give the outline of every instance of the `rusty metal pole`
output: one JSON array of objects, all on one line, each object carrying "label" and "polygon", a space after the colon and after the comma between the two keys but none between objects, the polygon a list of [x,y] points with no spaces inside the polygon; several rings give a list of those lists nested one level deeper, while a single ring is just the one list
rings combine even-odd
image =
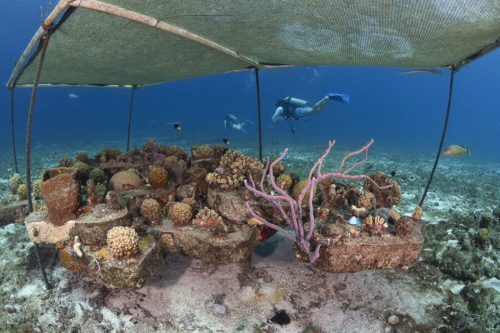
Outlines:
[{"label": "rusty metal pole", "polygon": [[[28,208],[30,214],[33,210],[32,190],[31,177],[31,138],[33,118],[35,109],[37,93],[42,69],[48,44],[50,39],[50,29],[43,27],[46,31],[42,41],[38,62],[35,73],[30,101],[27,125],[26,150],[26,180]],[[37,261],[42,274],[43,280],[47,289],[51,289],[52,287],[49,282],[42,263],[41,261],[38,244],[34,243]]]}]

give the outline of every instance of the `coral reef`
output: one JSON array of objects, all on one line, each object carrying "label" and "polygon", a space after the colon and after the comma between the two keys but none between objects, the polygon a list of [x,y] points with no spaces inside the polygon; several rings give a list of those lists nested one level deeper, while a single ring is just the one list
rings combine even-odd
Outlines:
[{"label": "coral reef", "polygon": [[183,226],[188,224],[191,220],[193,214],[192,209],[190,205],[186,203],[174,202],[168,206],[168,214],[169,218],[173,221],[176,226]]},{"label": "coral reef", "polygon": [[141,215],[143,216],[152,223],[156,223],[160,221],[161,215],[161,209],[160,205],[155,199],[149,198],[143,201],[140,207]]},{"label": "coral reef", "polygon": [[195,217],[192,222],[195,226],[202,228],[212,228],[217,225],[223,224],[223,220],[222,219],[217,213],[217,212],[207,207],[203,207],[198,213]]},{"label": "coral reef", "polygon": [[134,189],[143,188],[144,184],[140,177],[133,171],[128,170],[126,171],[120,171],[116,173],[111,177],[110,182],[110,187],[115,191],[122,191],[130,189]]},{"label": "coral reef", "polygon": [[168,177],[167,172],[164,167],[158,166],[150,166],[148,172],[148,181],[152,188],[161,188],[166,186],[168,181]]},{"label": "coral reef", "polygon": [[109,250],[113,257],[118,259],[129,258],[135,256],[139,251],[139,238],[135,230],[131,228],[118,226],[119,227],[114,227],[108,231],[107,236],[107,245]]}]

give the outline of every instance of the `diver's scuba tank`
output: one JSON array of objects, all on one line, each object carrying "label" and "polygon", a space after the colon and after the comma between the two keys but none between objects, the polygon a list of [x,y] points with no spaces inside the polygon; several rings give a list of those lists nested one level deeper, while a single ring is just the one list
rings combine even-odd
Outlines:
[{"label": "diver's scuba tank", "polygon": [[298,107],[302,107],[307,105],[307,101],[296,98],[290,97],[286,97],[285,100],[289,103]]}]

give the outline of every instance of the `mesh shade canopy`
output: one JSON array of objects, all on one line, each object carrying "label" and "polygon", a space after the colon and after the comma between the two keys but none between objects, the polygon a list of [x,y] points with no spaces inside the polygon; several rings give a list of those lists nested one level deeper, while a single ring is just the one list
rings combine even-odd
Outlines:
[{"label": "mesh shade canopy", "polygon": [[[458,63],[485,49],[497,47],[500,34],[500,1],[496,0],[370,0],[300,0],[294,1],[272,0],[219,0],[209,1],[187,0],[150,0],[146,1],[126,0],[78,0],[69,2],[69,6],[77,7],[52,34],[39,84],[103,85],[144,85],[268,65],[338,65],[363,66],[440,67]],[[162,24],[150,26],[101,11],[107,5],[152,18],[154,22],[165,22],[231,51],[226,52],[174,33],[158,29]],[[36,52],[15,70],[8,86],[32,84],[37,57]],[[100,6],[98,10],[89,9],[92,4]]]}]

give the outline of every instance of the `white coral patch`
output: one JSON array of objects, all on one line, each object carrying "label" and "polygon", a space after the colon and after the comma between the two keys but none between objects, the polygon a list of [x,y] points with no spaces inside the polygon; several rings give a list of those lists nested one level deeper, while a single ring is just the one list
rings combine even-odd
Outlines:
[{"label": "white coral patch", "polygon": [[450,18],[472,23],[476,23],[487,20],[496,20],[500,14],[500,6],[498,1],[492,1],[489,3],[485,1],[457,0],[433,0],[433,3],[437,10],[437,11]]},{"label": "white coral patch", "polygon": [[339,51],[342,46],[342,38],[338,32],[324,28],[315,28],[297,23],[293,23],[284,26],[283,30],[280,33],[280,37],[291,47],[305,51],[319,51],[333,53]]},{"label": "white coral patch", "polygon": [[364,55],[371,58],[378,57],[389,57],[395,59],[401,59],[411,57],[413,53],[413,47],[410,41],[404,37],[401,33],[394,29],[375,26],[366,26],[358,33],[350,35],[350,39],[354,48]]}]

